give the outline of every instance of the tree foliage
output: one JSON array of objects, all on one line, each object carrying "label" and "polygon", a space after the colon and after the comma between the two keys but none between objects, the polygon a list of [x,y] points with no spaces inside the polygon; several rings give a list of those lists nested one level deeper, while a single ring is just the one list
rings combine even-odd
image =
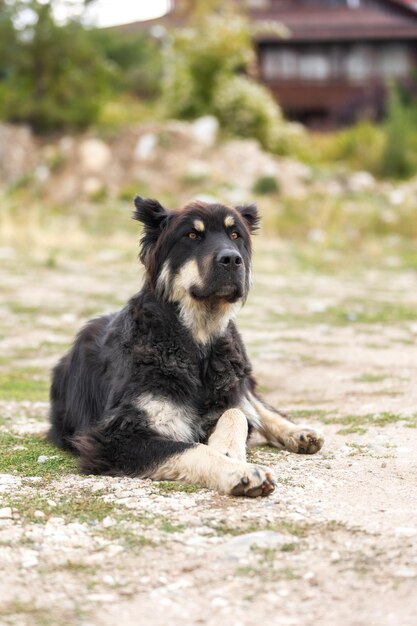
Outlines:
[{"label": "tree foliage", "polygon": [[95,122],[102,106],[106,99],[122,91],[126,91],[147,96],[155,92],[158,74],[157,63],[159,52],[143,35],[127,36],[111,31],[99,31],[85,27],[79,18],[74,18],[62,24],[55,19],[55,1],[21,0],[7,2],[0,0],[0,118],[13,122],[28,122],[38,133],[63,128],[84,128]]}]

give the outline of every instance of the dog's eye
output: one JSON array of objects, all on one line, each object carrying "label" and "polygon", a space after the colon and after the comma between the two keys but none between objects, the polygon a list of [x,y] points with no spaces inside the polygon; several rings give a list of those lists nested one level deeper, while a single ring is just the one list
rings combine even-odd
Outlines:
[{"label": "dog's eye", "polygon": [[230,236],[232,240],[235,240],[239,238],[240,236],[238,232],[236,231],[232,231],[234,232],[231,232]]},{"label": "dog's eye", "polygon": [[197,235],[194,231],[190,231],[186,236],[190,239],[194,240],[197,239],[198,236]]}]

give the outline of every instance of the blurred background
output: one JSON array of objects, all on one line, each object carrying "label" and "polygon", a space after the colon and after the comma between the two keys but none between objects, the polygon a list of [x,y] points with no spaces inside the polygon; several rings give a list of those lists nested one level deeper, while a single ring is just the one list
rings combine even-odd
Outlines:
[{"label": "blurred background", "polygon": [[414,211],[417,188],[417,3],[397,0],[284,0],[113,2],[108,0],[85,2],[0,0],[0,228],[4,247],[34,242],[34,253],[53,257],[60,252],[59,238],[65,231],[65,246],[83,244],[85,233],[103,234],[112,238],[129,228],[128,207],[134,194],[157,197],[173,209],[196,195],[231,203],[259,200],[264,218],[264,235],[311,245],[315,256],[326,250],[378,254],[382,263],[387,246],[399,255],[399,262],[414,263],[413,241],[417,234],[417,222]]}]

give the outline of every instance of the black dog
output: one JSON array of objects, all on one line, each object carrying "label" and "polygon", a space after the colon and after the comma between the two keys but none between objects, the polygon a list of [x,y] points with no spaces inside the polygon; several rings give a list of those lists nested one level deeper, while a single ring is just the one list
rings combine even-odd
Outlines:
[{"label": "black dog", "polygon": [[146,269],[145,285],[120,312],[91,320],[80,332],[72,348],[54,369],[51,393],[51,426],[48,437],[56,444],[79,454],[81,470],[86,473],[146,477],[199,483],[224,493],[251,496],[268,495],[274,488],[271,472],[266,468],[246,463],[246,443],[255,434],[266,443],[300,453],[316,453],[324,442],[315,431],[297,426],[262,401],[256,393],[251,367],[233,318],[246,299],[251,281],[251,234],[257,227],[259,219],[255,205],[231,208],[218,204],[192,203],[179,212],[167,212],[157,201],[136,197],[134,218],[144,224],[140,258]]}]

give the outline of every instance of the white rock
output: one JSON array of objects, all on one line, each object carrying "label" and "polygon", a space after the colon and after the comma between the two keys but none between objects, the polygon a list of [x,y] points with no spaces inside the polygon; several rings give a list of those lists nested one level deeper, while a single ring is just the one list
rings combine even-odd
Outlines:
[{"label": "white rock", "polygon": [[151,159],[155,155],[155,151],[158,142],[157,137],[154,133],[149,132],[143,134],[138,140],[135,147],[134,152],[134,156],[135,160],[142,161],[146,161]]},{"label": "white rock", "polygon": [[194,136],[196,140],[208,147],[212,147],[216,143],[218,132],[219,127],[219,123],[216,117],[212,116],[204,116],[193,122],[192,127],[193,136]]},{"label": "white rock", "polygon": [[45,517],[45,513],[44,512],[40,510],[36,510],[34,513],[34,516],[37,518],[43,518]]},{"label": "white rock", "polygon": [[46,455],[40,455],[37,460],[38,463],[42,464],[49,460],[50,457]]},{"label": "white rock", "polygon": [[115,520],[109,516],[106,516],[102,521],[102,525],[104,528],[108,528],[115,525]]},{"label": "white rock", "polygon": [[401,537],[411,537],[416,535],[417,533],[417,528],[415,527],[396,527],[395,532],[396,536]]},{"label": "white rock", "polygon": [[417,570],[413,568],[407,567],[401,567],[396,573],[397,576],[405,578],[412,578],[417,577]]},{"label": "white rock", "polygon": [[82,189],[85,194],[90,196],[95,194],[99,192],[103,189],[103,185],[100,179],[96,177],[90,176],[84,180],[82,185]]},{"label": "white rock", "polygon": [[[221,558],[227,560],[238,560],[249,553],[253,546],[257,546],[262,548],[267,547],[267,548],[279,546],[288,542],[288,536],[272,531],[258,531],[256,532],[250,533],[238,536],[218,546],[215,550],[216,554]],[[298,541],[295,537],[292,542]]]},{"label": "white rock", "polygon": [[13,516],[12,508],[10,507],[4,507],[0,509],[0,519],[11,519]]},{"label": "white rock", "polygon": [[90,138],[92,139],[87,139],[81,142],[79,146],[79,160],[81,168],[85,171],[91,173],[100,173],[109,165],[112,156],[110,148],[102,141],[96,138]]},{"label": "white rock", "polygon": [[349,177],[348,184],[349,189],[354,192],[359,192],[366,191],[374,189],[375,185],[375,178],[369,172],[363,171],[359,171],[354,173]]},{"label": "white rock", "polygon": [[21,566],[24,568],[30,568],[34,567],[39,564],[37,563],[39,562],[38,557],[33,551],[29,551],[24,554],[21,562]]}]

